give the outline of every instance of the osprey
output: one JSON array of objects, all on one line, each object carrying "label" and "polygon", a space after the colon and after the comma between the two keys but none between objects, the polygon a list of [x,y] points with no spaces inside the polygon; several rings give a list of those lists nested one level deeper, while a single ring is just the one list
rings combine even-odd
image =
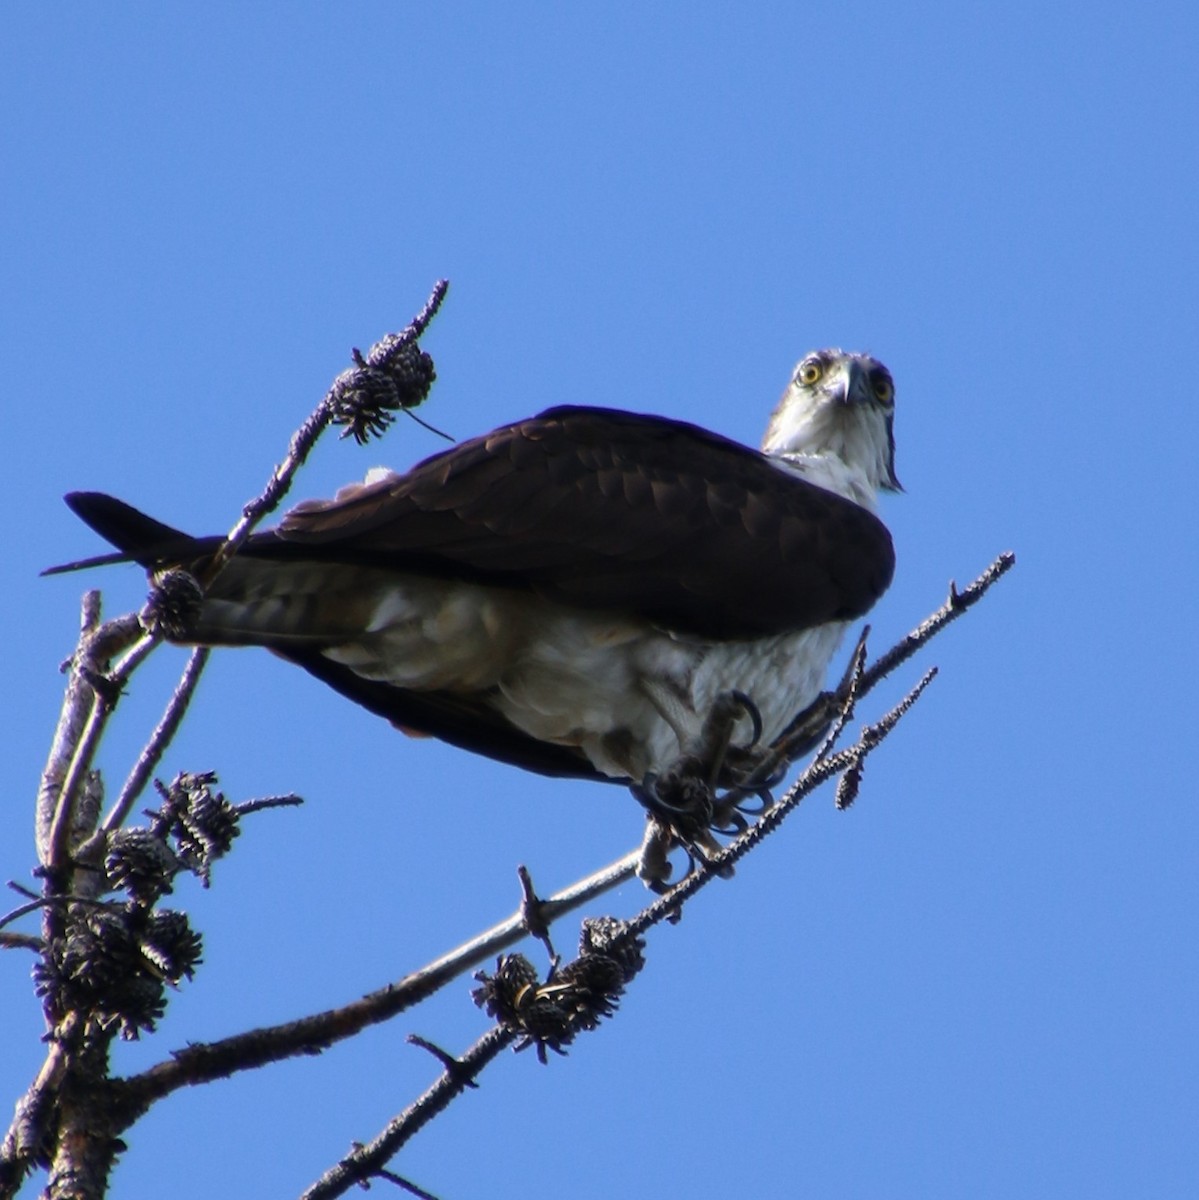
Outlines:
[{"label": "osprey", "polygon": [[[556,407],[436,454],[402,474],[377,470],[329,500],[301,503],[274,530],[254,535],[211,583],[185,627],[170,636],[186,644],[265,646],[398,726],[544,775],[640,783],[659,776],[700,741],[706,717],[723,696],[740,699],[728,731],[734,744],[768,744],[817,697],[846,625],[870,609],[891,581],[895,560],[890,536],[875,512],[878,490],[899,490],[894,464],[892,376],[880,362],[866,355],[823,349],[800,360],[769,423],[760,452],[679,420],[590,407]],[[157,579],[179,568],[200,578],[221,538],[192,538],[102,493],[72,493],[66,502],[122,553],[99,561],[136,559]]]}]

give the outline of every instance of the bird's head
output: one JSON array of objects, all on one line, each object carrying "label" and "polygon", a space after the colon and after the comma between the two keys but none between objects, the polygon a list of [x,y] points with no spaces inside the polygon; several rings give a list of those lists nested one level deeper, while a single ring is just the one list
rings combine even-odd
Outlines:
[{"label": "bird's head", "polygon": [[[868,504],[877,490],[902,490],[894,468],[894,384],[888,368],[869,355],[827,349],[809,353],[798,363],[768,426],[761,448],[765,453],[786,458],[799,467],[811,466],[816,477],[823,466],[831,477],[829,485]],[[838,476],[842,467],[847,471],[843,487]],[[868,491],[859,497],[863,484]]]}]

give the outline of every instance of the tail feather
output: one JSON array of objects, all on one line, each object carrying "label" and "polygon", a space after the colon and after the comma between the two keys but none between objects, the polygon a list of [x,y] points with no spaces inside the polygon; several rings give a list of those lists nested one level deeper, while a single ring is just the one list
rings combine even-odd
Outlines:
[{"label": "tail feather", "polygon": [[118,553],[89,558],[49,568],[42,573],[49,575],[120,562],[135,561],[148,568],[163,561],[178,561],[195,555],[202,545],[201,541],[147,515],[122,501],[103,493],[93,492],[73,492],[64,497],[67,504],[84,522],[118,549]]}]

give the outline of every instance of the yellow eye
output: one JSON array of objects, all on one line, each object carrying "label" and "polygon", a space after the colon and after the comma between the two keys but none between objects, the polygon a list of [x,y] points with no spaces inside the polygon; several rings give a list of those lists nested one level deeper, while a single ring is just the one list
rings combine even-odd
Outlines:
[{"label": "yellow eye", "polygon": [[801,363],[796,374],[797,381],[806,386],[811,386],[818,382],[823,374],[823,367],[819,360],[809,359]]},{"label": "yellow eye", "polygon": [[872,377],[871,383],[874,394],[879,401],[885,404],[890,404],[894,396],[894,387],[890,377],[882,373],[878,373]]}]

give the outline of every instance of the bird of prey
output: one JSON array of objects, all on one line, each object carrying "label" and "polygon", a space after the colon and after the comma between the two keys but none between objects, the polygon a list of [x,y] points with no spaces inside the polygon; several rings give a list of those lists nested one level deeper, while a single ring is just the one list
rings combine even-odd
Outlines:
[{"label": "bird of prey", "polygon": [[[886,589],[895,569],[891,537],[875,511],[878,490],[897,490],[893,433],[894,386],[887,368],[868,355],[821,349],[800,360],[770,420],[760,452],[680,420],[590,407],[555,407],[433,455],[403,474],[377,470],[329,500],[302,502],[274,530],[255,534],[217,575],[173,639],[187,644],[264,646],[400,727],[545,775],[650,784],[703,741],[705,721],[722,699],[737,697],[727,724],[733,754],[713,767],[712,783],[732,784],[754,758],[746,747],[768,744],[821,693],[829,664],[848,624],[868,611]],[[73,510],[122,553],[97,561],[136,560],[157,580],[180,569],[200,578],[222,539],[190,537],[102,494],[81,492],[66,497]]]}]

